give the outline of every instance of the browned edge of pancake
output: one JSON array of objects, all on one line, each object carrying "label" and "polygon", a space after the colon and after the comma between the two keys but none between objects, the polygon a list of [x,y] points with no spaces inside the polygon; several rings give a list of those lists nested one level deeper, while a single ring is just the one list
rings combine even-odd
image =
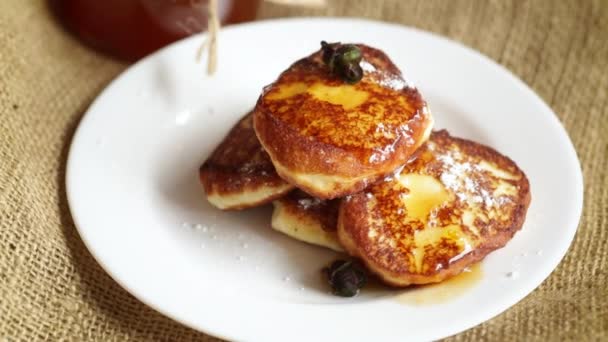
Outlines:
[{"label": "browned edge of pancake", "polygon": [[199,178],[208,196],[228,196],[249,193],[264,189],[277,188],[276,193],[258,201],[229,207],[224,209],[242,209],[262,205],[280,197],[294,189],[277,174],[269,157],[257,139],[252,124],[252,112],[250,112],[235,125],[207,160],[199,167]]},{"label": "browned edge of pancake", "polygon": [[[283,172],[279,168],[277,172],[281,178],[303,190],[312,196],[323,199],[333,199],[356,193],[364,189],[369,185],[391,174],[408,160],[407,159],[424,143],[424,131],[428,122],[415,124],[411,126],[425,126],[415,130],[411,137],[418,143],[411,145],[399,142],[395,143],[395,153],[408,158],[390,158],[378,165],[364,165],[351,156],[345,153],[342,149],[323,143],[310,140],[298,134],[274,118],[262,114],[255,117],[254,122],[258,121],[260,126],[256,126],[258,137],[265,136],[268,140],[279,142],[266,147],[274,151],[269,153],[274,164],[287,168],[289,172]],[[323,175],[342,177],[365,177],[361,180],[344,184],[337,183],[330,189],[319,191],[316,188],[300,183],[290,172],[294,171],[300,172],[302,168],[292,169],[293,166],[300,164],[305,165],[318,174]],[[273,159],[273,156],[284,156],[280,159]],[[270,125],[274,125],[275,129],[269,129]],[[319,157],[324,156],[325,160]],[[287,160],[287,164],[282,163]]]}]

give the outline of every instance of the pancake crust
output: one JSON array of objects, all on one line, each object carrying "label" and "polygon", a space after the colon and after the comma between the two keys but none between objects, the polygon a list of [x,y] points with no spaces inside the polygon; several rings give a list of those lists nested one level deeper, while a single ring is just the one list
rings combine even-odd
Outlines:
[{"label": "pancake crust", "polygon": [[420,148],[416,159],[406,165],[400,174],[370,187],[363,192],[343,200],[339,213],[338,234],[341,243],[349,253],[362,259],[371,270],[387,283],[396,286],[403,286],[438,282],[460,273],[465,267],[482,259],[489,253],[504,246],[522,226],[531,197],[527,178],[514,162],[491,148],[467,140],[451,137],[445,130],[432,133],[430,140]]},{"label": "pancake crust", "polygon": [[359,44],[363,58],[360,64],[364,72],[362,80],[351,86],[331,73],[326,65],[322,62],[321,53],[317,52],[296,62],[280,75],[276,81],[265,88],[256,105],[254,117],[254,128],[261,143],[268,152],[280,176],[315,197],[326,199],[337,198],[360,191],[370,184],[390,173],[406,162],[412,153],[427,139],[432,127],[433,121],[425,102],[417,89],[409,86],[398,69],[382,51]]},{"label": "pancake crust", "polygon": [[292,190],[293,186],[286,182],[278,176],[269,157],[260,144],[254,132],[252,124],[253,114],[249,113],[234,126],[222,142],[200,168],[199,175],[209,201],[213,205],[224,210],[249,208],[270,202]]},{"label": "pancake crust", "polygon": [[314,198],[299,190],[295,190],[273,202],[274,210],[271,224],[272,228],[298,240],[328,248],[341,252],[344,250],[337,239],[337,224],[338,212],[340,200],[323,200]]}]

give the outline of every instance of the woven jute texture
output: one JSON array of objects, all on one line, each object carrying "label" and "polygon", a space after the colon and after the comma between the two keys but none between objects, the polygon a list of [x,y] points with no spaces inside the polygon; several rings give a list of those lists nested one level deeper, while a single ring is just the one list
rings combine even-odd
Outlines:
[{"label": "woven jute texture", "polygon": [[[0,341],[66,340],[73,341],[103,341],[144,340],[161,341],[216,340],[174,322],[142,304],[115,283],[92,258],[76,231],[67,206],[64,184],[66,153],[75,128],[88,105],[109,81],[127,66],[91,51],[61,29],[42,0],[1,0],[0,5]],[[475,328],[450,338],[461,341],[477,340],[500,341],[608,340],[608,1],[541,0],[521,1],[387,1],[330,1],[326,9],[306,10],[264,4],[257,15],[261,18],[304,15],[361,16],[411,25],[449,37],[480,51],[505,66],[529,84],[554,110],[572,138],[582,165],[585,181],[585,202],[582,220],[573,245],[555,272],[533,293],[503,314]]]}]

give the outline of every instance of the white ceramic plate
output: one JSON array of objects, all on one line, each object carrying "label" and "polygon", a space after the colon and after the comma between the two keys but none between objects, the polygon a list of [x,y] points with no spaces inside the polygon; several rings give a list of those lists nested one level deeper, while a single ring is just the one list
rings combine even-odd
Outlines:
[{"label": "white ceramic plate", "polygon": [[[108,86],[86,113],[73,140],[67,167],[67,193],[72,214],[84,242],[104,269],[121,285],[146,304],[184,324],[213,335],[234,340],[283,341],[351,341],[430,340],[452,335],[489,319],[521,300],[542,282],[558,264],[575,235],[582,206],[582,178],[577,157],[568,136],[551,109],[520,80],[484,56],[451,41],[420,31],[391,24],[349,19],[298,19],[262,22],[225,28],[219,36],[219,70],[214,77],[204,76],[204,66],[195,63],[194,56],[202,37],[183,40],[135,64]],[[483,262],[483,278],[462,295],[431,305],[409,305],[396,300],[399,291],[368,291],[351,300],[332,296],[320,280],[319,269],[336,256],[333,252],[294,241],[269,229],[270,211],[268,207],[241,212],[220,212],[206,203],[196,170],[240,116],[252,108],[263,86],[272,82],[279,73],[297,59],[319,48],[320,40],[367,43],[385,51],[410,79],[415,81],[436,117],[437,126],[493,147],[514,159],[530,178],[533,199],[522,231],[504,248],[491,254]]]}]

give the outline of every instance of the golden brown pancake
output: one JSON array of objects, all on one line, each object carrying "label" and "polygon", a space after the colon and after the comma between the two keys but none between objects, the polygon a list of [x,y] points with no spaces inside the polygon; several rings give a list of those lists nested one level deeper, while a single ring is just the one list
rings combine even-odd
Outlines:
[{"label": "golden brown pancake", "polygon": [[489,253],[504,246],[522,226],[530,200],[529,184],[526,177],[513,161],[490,148],[467,140],[451,137],[445,130],[432,133],[430,140],[420,148],[416,158],[394,177],[378,183],[358,194],[346,198],[342,202],[339,215],[338,234],[341,243],[349,253],[362,259],[371,271],[375,273],[388,284],[400,286],[438,282],[461,272],[465,267],[482,259]]},{"label": "golden brown pancake", "polygon": [[293,186],[281,179],[276,172],[268,156],[257,139],[252,126],[252,113],[249,113],[235,125],[222,142],[200,168],[199,175],[210,203],[221,209],[243,209],[268,203],[292,190]]},{"label": "golden brown pancake", "polygon": [[416,88],[408,86],[400,71],[382,51],[359,44],[363,58],[360,64],[364,72],[363,79],[355,84],[349,84],[331,73],[318,52],[296,62],[280,75],[274,83],[265,88],[256,106],[254,116],[254,128],[261,143],[270,156],[280,176],[315,197],[326,199],[336,198],[357,192],[403,165],[414,151],[427,139],[433,124],[432,118],[424,100]]},{"label": "golden brown pancake", "polygon": [[273,201],[274,209],[272,220],[272,228],[298,240],[328,248],[338,251],[344,251],[337,238],[337,221],[339,204],[340,200],[336,199],[332,200],[323,200],[314,198],[299,190],[294,190],[285,196]]}]

